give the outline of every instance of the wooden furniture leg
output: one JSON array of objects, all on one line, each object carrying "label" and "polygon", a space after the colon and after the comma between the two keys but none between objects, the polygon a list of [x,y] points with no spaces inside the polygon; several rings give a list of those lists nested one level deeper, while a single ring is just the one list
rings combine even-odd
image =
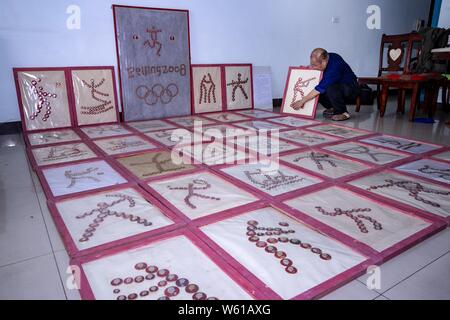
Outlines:
[{"label": "wooden furniture leg", "polygon": [[405,112],[405,103],[406,91],[403,89],[399,89],[398,96],[398,103],[397,112],[401,112],[403,115]]},{"label": "wooden furniture leg", "polygon": [[381,87],[380,102],[379,109],[380,107],[380,117],[384,117],[387,102],[388,98],[388,91],[389,87],[387,84],[383,84]]},{"label": "wooden furniture leg", "polygon": [[417,83],[415,83],[412,89],[411,102],[409,114],[409,119],[410,121],[414,121],[415,116],[415,112],[416,108],[417,100],[419,92],[419,84]]},{"label": "wooden furniture leg", "polygon": [[358,97],[356,99],[356,110],[354,111],[359,112],[360,112],[361,102],[361,98],[359,94]]}]

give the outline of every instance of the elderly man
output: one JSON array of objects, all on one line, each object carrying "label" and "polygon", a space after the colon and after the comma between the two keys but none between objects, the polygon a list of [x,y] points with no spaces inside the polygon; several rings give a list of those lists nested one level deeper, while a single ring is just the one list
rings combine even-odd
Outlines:
[{"label": "elderly man", "polygon": [[298,109],[303,108],[304,104],[320,95],[319,101],[326,109],[323,117],[330,118],[334,121],[344,121],[349,119],[350,115],[347,110],[346,102],[355,99],[359,93],[359,88],[356,77],[349,65],[345,62],[341,56],[335,53],[328,53],[325,49],[317,48],[311,53],[310,60],[310,67],[317,70],[324,71],[322,79],[318,86],[302,99],[294,104],[294,109]]}]

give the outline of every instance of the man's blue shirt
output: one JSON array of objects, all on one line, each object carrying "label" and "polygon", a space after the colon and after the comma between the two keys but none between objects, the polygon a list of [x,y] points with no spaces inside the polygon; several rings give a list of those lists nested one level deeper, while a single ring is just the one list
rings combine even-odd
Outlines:
[{"label": "man's blue shirt", "polygon": [[335,53],[329,53],[329,58],[328,63],[323,75],[321,82],[315,88],[320,94],[324,94],[328,88],[330,86],[337,83],[347,84],[351,85],[357,83],[357,79],[354,73],[350,67],[343,59],[341,56]]}]

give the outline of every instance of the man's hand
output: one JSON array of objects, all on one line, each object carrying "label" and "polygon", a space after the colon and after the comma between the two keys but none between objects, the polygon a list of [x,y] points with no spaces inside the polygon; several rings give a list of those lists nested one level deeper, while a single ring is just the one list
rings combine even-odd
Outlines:
[{"label": "man's hand", "polygon": [[306,99],[301,99],[303,100],[300,100],[296,102],[292,105],[292,107],[294,110],[298,110],[304,108],[304,106],[307,101],[304,100]]}]

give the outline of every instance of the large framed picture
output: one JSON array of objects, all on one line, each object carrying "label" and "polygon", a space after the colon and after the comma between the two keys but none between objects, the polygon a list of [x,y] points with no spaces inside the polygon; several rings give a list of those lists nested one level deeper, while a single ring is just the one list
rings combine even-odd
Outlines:
[{"label": "large framed picture", "polygon": [[293,109],[294,104],[302,99],[306,96],[318,85],[322,78],[322,72],[305,67],[290,67],[288,73],[281,112],[285,114],[291,114],[307,118],[315,118],[316,110],[319,96],[307,102],[301,109],[297,110]]},{"label": "large framed picture", "polygon": [[190,57],[189,30],[189,12],[184,10],[138,7],[113,5],[115,30],[123,115],[125,121],[147,120],[178,116],[184,116],[191,114]]}]

